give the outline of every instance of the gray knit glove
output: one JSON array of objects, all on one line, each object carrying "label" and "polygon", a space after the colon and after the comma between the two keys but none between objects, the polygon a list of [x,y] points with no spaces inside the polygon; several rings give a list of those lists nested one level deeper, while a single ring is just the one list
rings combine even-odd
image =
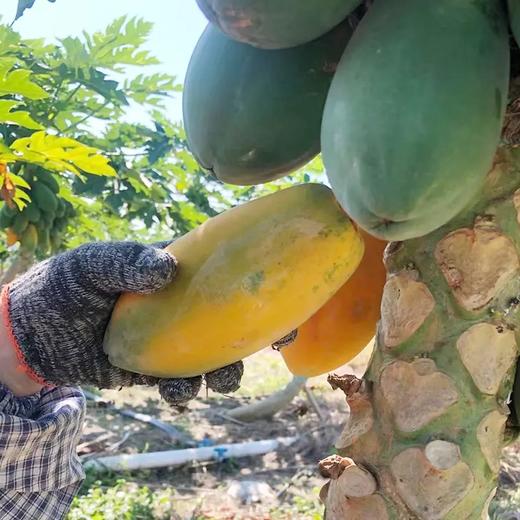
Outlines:
[{"label": "gray knit glove", "polygon": [[[90,385],[100,388],[111,388],[138,385],[158,386],[161,396],[170,404],[183,404],[197,395],[202,383],[202,376],[180,379],[161,379],[129,372],[111,365],[103,349],[103,337],[116,301],[121,292],[149,293],[160,289],[175,278],[176,260],[165,251],[154,247],[131,242],[91,243],[39,263],[4,289],[2,295],[4,317],[11,332],[11,339],[26,372],[35,380],[49,385]],[[239,362],[204,375],[208,387],[219,392],[231,392],[238,389],[243,370],[243,363]]]}]

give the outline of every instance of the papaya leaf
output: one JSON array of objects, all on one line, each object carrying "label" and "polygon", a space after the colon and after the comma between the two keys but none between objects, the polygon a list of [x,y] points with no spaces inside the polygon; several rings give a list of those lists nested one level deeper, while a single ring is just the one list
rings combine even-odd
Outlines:
[{"label": "papaya leaf", "polygon": [[44,89],[30,80],[31,70],[17,69],[12,71],[2,70],[2,65],[0,62],[0,96],[17,94],[32,100],[37,100],[47,98],[48,96]]},{"label": "papaya leaf", "polygon": [[59,40],[65,53],[63,60],[64,64],[72,69],[78,69],[84,67],[90,67],[92,63],[92,60],[84,45],[79,38],[73,37],[68,37]]},{"label": "papaya leaf", "polygon": [[27,204],[25,203],[30,202],[31,202],[31,198],[28,193],[21,189],[17,187],[13,198],[13,202],[17,205],[20,210],[24,208]]},{"label": "papaya leaf", "polygon": [[100,150],[85,145],[71,138],[51,135],[40,132],[35,132],[29,137],[17,139],[10,147],[16,153],[18,160],[39,164],[50,170],[57,171],[69,171],[79,175],[83,172],[99,175],[116,176],[114,169],[108,164],[109,160],[100,154]]},{"label": "papaya leaf", "polygon": [[107,75],[97,69],[91,68],[86,72],[82,70],[78,71],[78,81],[88,87],[102,96],[106,99],[122,105],[128,105],[128,102],[124,93],[122,90],[118,90],[118,82],[114,80],[106,79]]},{"label": "papaya leaf", "polygon": [[27,111],[13,111],[14,108],[20,104],[16,101],[8,100],[4,99],[0,99],[0,123],[6,123],[17,124],[26,128],[37,130],[44,128],[33,119]]},{"label": "papaya leaf", "polygon": [[18,175],[11,172],[10,171],[9,175],[13,183],[16,187],[22,188],[31,189],[31,187],[27,182],[27,181]]},{"label": "papaya leaf", "polygon": [[6,55],[12,52],[16,48],[18,47],[21,39],[20,35],[14,31],[6,25],[0,25],[0,41],[2,44],[0,47],[0,56]]},{"label": "papaya leaf", "polygon": [[95,66],[107,67],[117,71],[122,71],[120,65],[127,65],[138,66],[156,64],[160,63],[157,59],[151,56],[149,52],[139,48],[145,43],[153,25],[141,19],[132,18],[127,21],[126,15],[115,20],[106,28],[104,32],[96,32],[91,36],[84,34],[89,52],[92,60]]}]

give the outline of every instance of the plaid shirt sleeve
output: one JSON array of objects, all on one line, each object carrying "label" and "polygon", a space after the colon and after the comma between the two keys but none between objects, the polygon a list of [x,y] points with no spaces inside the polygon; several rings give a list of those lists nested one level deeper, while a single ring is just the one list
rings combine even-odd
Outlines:
[{"label": "plaid shirt sleeve", "polygon": [[7,389],[0,384],[0,520],[59,520],[65,517],[84,477],[82,466],[76,454],[76,449],[81,433],[85,412],[85,399],[83,394],[78,388],[62,387],[43,390],[36,394],[18,399]]}]

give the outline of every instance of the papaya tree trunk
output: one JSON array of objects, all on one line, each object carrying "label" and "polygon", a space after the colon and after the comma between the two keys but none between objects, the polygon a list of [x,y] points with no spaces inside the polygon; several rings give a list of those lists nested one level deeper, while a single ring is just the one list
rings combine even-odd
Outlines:
[{"label": "papaya tree trunk", "polygon": [[517,360],[520,312],[520,148],[503,147],[498,150],[494,164],[480,198],[446,226],[422,238],[389,244],[385,253],[387,275],[374,351],[363,381],[353,376],[331,378],[333,385],[341,387],[346,395],[350,413],[336,446],[339,454],[320,461],[321,473],[330,479],[321,492],[327,520],[398,519],[485,519],[496,488],[501,452],[508,439],[510,417],[508,403],[512,390]]}]

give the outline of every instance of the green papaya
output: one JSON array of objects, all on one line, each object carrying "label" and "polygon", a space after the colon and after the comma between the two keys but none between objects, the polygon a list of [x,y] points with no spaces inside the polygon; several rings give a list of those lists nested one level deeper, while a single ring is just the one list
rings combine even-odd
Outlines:
[{"label": "green papaya", "polygon": [[40,170],[37,176],[37,181],[38,181],[46,185],[53,193],[57,194],[59,191],[59,186],[58,182],[52,173],[45,170]]},{"label": "green papaya", "polygon": [[50,236],[49,229],[40,227],[37,230],[37,236],[38,248],[39,252],[44,253],[45,253],[49,250],[50,244]]},{"label": "green papaya", "polygon": [[320,37],[342,21],[360,4],[361,0],[288,0],[284,0],[281,5],[280,0],[197,0],[199,7],[209,21],[220,29],[232,39],[264,49],[276,49],[287,48],[300,45]]},{"label": "green papaya", "polygon": [[65,214],[66,206],[63,199],[59,198],[58,199],[58,204],[56,212],[56,217],[58,217],[59,218],[64,216]]},{"label": "green papaya", "polygon": [[55,220],[55,216],[53,213],[43,212],[42,213],[40,223],[42,226],[48,229],[52,228],[53,225]]},{"label": "green papaya", "polygon": [[18,236],[21,236],[27,227],[29,223],[29,221],[25,212],[21,212],[23,213],[20,213],[14,218],[13,223],[11,227],[12,231]]},{"label": "green papaya", "polygon": [[27,205],[24,209],[23,211],[31,223],[36,223],[40,220],[41,216],[41,212],[38,207],[34,201],[33,201]]},{"label": "green papaya", "polygon": [[14,220],[16,213],[12,212],[5,202],[0,211],[0,228],[4,229],[10,227],[12,224]]},{"label": "green papaya", "polygon": [[322,153],[328,177],[337,198],[348,214],[370,233],[386,240],[403,240],[424,235],[446,223],[464,208],[480,189],[491,165],[499,139],[508,94],[509,50],[506,17],[500,0],[386,0],[375,2],[359,25],[342,58],[328,94],[322,125]]},{"label": "green papaya", "polygon": [[58,204],[58,200],[56,196],[47,185],[41,182],[38,182],[33,184],[31,191],[31,196],[41,210],[51,213],[55,213],[57,209]]},{"label": "green papaya", "polygon": [[68,222],[68,219],[63,217],[60,217],[56,218],[53,224],[53,229],[59,232],[63,231],[67,226]]},{"label": "green papaya", "polygon": [[38,233],[36,228],[34,224],[29,224],[21,236],[21,247],[27,251],[34,252],[38,244]]},{"label": "green papaya", "polygon": [[57,233],[51,233],[50,236],[50,245],[51,249],[53,252],[57,252],[61,246],[62,242],[62,238],[61,234]]},{"label": "green papaya", "polygon": [[68,201],[64,200],[65,207],[65,211],[64,216],[67,217],[75,217],[77,213],[76,210],[72,204]]},{"label": "green papaya", "polygon": [[189,147],[200,164],[224,182],[241,185],[253,185],[276,179],[305,164],[320,152],[320,126],[326,96],[338,61],[353,30],[346,22],[312,43],[290,49],[272,51],[258,49],[232,40],[210,24],[206,29],[195,48],[188,68],[183,96],[183,117]]}]

